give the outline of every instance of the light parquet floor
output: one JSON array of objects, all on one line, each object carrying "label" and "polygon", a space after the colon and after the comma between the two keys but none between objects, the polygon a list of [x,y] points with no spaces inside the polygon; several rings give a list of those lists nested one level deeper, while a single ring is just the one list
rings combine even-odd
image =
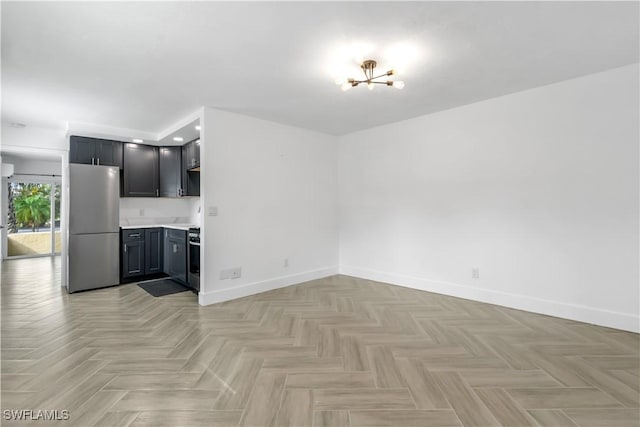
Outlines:
[{"label": "light parquet floor", "polygon": [[[134,284],[72,295],[65,294],[54,282],[60,261],[33,259],[2,263],[2,409],[68,409],[71,419],[54,425],[77,426],[353,426],[525,426],[610,427],[639,425],[639,338],[635,334],[344,276],[336,276],[208,307],[200,307],[190,292],[155,299]],[[41,421],[21,423],[3,421],[3,425],[53,425]]]}]

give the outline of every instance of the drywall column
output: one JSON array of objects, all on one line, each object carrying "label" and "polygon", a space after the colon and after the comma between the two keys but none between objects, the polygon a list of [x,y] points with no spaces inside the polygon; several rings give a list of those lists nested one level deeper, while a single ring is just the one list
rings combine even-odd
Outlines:
[{"label": "drywall column", "polygon": [[[200,299],[201,304],[209,304],[331,275],[337,272],[338,248],[337,203],[337,139],[333,136],[222,111],[205,109],[203,113],[201,155],[201,198],[203,217],[202,227],[204,247],[202,258],[205,280],[201,288]],[[221,279],[226,270],[241,268],[241,277],[234,279]]]}]

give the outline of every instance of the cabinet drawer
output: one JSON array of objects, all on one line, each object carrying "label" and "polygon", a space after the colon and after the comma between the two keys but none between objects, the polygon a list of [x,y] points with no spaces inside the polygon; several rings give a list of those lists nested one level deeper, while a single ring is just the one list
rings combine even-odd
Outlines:
[{"label": "cabinet drawer", "polygon": [[123,242],[145,241],[145,230],[143,229],[124,229],[126,230],[122,230],[122,234]]}]

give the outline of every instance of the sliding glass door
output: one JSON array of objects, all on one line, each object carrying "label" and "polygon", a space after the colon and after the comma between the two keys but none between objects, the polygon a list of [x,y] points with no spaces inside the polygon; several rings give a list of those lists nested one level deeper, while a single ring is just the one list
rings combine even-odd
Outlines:
[{"label": "sliding glass door", "polygon": [[9,181],[8,186],[8,198],[7,239],[7,257],[42,256],[59,254],[61,242],[60,229],[60,184],[55,182],[47,183]]}]

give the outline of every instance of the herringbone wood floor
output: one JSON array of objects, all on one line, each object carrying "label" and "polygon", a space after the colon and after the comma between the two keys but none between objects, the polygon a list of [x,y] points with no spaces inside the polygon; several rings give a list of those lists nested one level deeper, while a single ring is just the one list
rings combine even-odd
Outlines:
[{"label": "herringbone wood floor", "polygon": [[[2,273],[2,409],[68,409],[72,420],[60,424],[78,426],[376,426],[639,426],[639,339],[635,334],[343,276],[336,276],[208,307],[200,307],[190,292],[155,299],[134,284],[69,296],[59,289],[49,259],[5,261]],[[40,421],[32,425],[49,425]]]}]

